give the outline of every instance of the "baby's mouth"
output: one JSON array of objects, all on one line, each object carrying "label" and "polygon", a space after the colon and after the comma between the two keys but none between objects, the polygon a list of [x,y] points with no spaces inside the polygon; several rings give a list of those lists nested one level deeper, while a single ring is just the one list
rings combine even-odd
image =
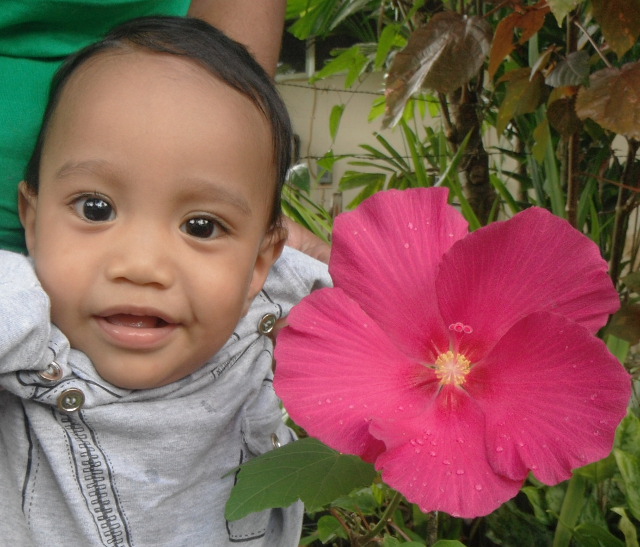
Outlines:
[{"label": "baby's mouth", "polygon": [[113,325],[134,328],[160,328],[168,325],[168,322],[159,317],[151,316],[144,316],[125,314],[117,314],[104,317],[105,320]]}]

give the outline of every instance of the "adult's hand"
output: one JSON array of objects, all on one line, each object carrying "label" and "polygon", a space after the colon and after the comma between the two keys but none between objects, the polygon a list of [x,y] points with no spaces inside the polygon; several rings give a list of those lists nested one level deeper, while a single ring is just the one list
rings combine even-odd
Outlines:
[{"label": "adult's hand", "polygon": [[331,249],[330,245],[304,227],[287,217],[284,217],[288,233],[286,244],[316,259],[328,264]]}]

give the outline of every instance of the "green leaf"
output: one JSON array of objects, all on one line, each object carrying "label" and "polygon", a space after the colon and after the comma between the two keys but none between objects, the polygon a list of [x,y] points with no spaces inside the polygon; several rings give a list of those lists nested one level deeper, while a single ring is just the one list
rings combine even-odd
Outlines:
[{"label": "green leaf", "polygon": [[360,187],[374,185],[377,187],[384,182],[386,178],[385,175],[378,173],[371,173],[351,171],[346,171],[340,181],[339,186],[340,190],[348,190]]},{"label": "green leaf", "polygon": [[351,87],[362,73],[368,64],[370,59],[361,52],[362,44],[357,44],[343,51],[327,64],[310,79],[311,83],[345,71],[347,72],[347,77],[345,81],[345,88]]},{"label": "green leaf", "polygon": [[613,454],[610,454],[609,456],[601,460],[575,470],[575,473],[588,478],[596,483],[614,477],[617,471],[617,466]]},{"label": "green leaf", "polygon": [[[624,363],[628,354],[629,347],[630,345],[628,341],[614,334],[609,334],[609,328],[607,328],[607,334],[606,339],[607,347],[612,354],[621,362],[619,363]],[[615,313],[614,316],[615,319]]]},{"label": "green leaf", "polygon": [[239,519],[251,513],[274,507],[285,507],[300,499],[310,508],[318,508],[351,491],[371,484],[376,475],[374,467],[355,456],[341,454],[313,438],[306,438],[289,444],[260,456],[240,466],[237,480],[226,506],[225,516],[229,521]]},{"label": "green leaf", "polygon": [[640,457],[640,419],[634,414],[629,412],[625,418],[624,418],[616,431],[616,440],[615,444],[616,448],[635,455],[635,456]]},{"label": "green leaf", "polygon": [[534,511],[534,514],[537,520],[546,525],[550,525],[550,519],[544,498],[542,489],[532,486],[527,486],[521,489],[521,493],[525,494]]},{"label": "green leaf", "polygon": [[578,3],[584,0],[548,0],[548,4],[557,21],[559,26],[561,26],[563,21],[566,16],[572,9],[576,7]]},{"label": "green leaf", "polygon": [[291,168],[288,174],[288,184],[308,194],[310,190],[311,180],[309,169],[307,165],[303,164],[298,164]]},{"label": "green leaf", "polygon": [[612,511],[620,515],[621,519],[619,525],[620,530],[621,530],[625,537],[626,547],[640,547],[638,540],[637,530],[635,526],[628,516],[625,509],[621,507],[616,508],[612,508]]},{"label": "green leaf", "polygon": [[464,544],[459,541],[455,540],[439,540],[432,546],[435,547],[465,547]]},{"label": "green leaf", "polygon": [[540,522],[532,515],[519,510],[513,501],[504,504],[498,509],[483,519],[488,527],[486,537],[497,545],[508,546],[545,547],[549,547],[551,543],[550,533],[545,525]]},{"label": "green leaf", "polygon": [[538,163],[542,164],[544,161],[548,145],[551,139],[548,119],[545,117],[535,129],[533,133],[534,143],[532,147],[532,152],[533,156]]},{"label": "green leaf", "polygon": [[330,515],[325,515],[318,519],[317,525],[318,537],[322,543],[326,543],[337,536],[346,539],[346,534],[338,519]]},{"label": "green leaf", "polygon": [[619,449],[615,449],[614,453],[623,481],[627,503],[632,514],[636,519],[640,519],[640,458],[632,454]]},{"label": "green leaf", "polygon": [[574,531],[574,537],[578,543],[584,547],[625,547],[625,543],[612,535],[609,531],[602,527],[589,522],[587,522],[576,527]]},{"label": "green leaf", "polygon": [[376,70],[382,69],[388,57],[391,50],[394,45],[400,45],[401,42],[404,42],[403,46],[406,45],[406,41],[400,34],[402,26],[398,24],[388,24],[383,29],[379,37],[374,66]]},{"label": "green leaf", "polygon": [[507,81],[506,93],[499,110],[496,128],[498,133],[502,134],[511,120],[517,115],[534,112],[541,103],[544,83],[544,79],[540,73],[536,73],[532,75],[529,68],[523,68],[514,70],[507,73],[498,81]]},{"label": "green leaf", "polygon": [[331,111],[330,116],[329,124],[330,128],[330,135],[332,140],[335,141],[339,127],[341,119],[345,109],[346,104],[337,104],[339,105],[334,105]]}]

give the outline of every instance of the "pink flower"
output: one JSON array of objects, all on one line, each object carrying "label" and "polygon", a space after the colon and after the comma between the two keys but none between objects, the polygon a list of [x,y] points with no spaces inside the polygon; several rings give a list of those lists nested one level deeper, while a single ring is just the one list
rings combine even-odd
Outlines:
[{"label": "pink flower", "polygon": [[456,516],[471,517],[487,514],[517,494],[529,472],[548,485],[570,478],[572,469],[606,457],[612,448],[615,429],[625,414],[631,393],[630,376],[594,334],[620,304],[596,245],[561,219],[540,208],[530,208],[507,221],[494,223],[469,235],[464,218],[448,204],[446,188],[380,192],[356,209],[336,218],[330,269],[336,288],[319,290],[308,297],[290,313],[290,325],[280,333],[276,349],[277,369],[275,386],[292,418],[311,434],[334,448],[375,463],[384,480],[426,511],[439,510]]}]

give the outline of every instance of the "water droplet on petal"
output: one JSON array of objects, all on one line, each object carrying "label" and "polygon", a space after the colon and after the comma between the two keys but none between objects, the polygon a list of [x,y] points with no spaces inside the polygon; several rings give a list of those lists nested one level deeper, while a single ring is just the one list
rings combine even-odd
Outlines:
[{"label": "water droplet on petal", "polygon": [[407,249],[410,247],[410,244],[406,242],[405,244],[404,242],[404,248]]},{"label": "water droplet on petal", "polygon": [[459,475],[464,475],[465,471],[462,469],[458,469],[457,471],[456,469],[456,474]]},{"label": "water droplet on petal", "polygon": [[438,454],[434,451],[432,451],[429,453],[431,457],[434,457]]},{"label": "water droplet on petal", "polygon": [[442,461],[443,465],[450,465],[451,463],[451,461],[446,459]]},{"label": "water droplet on petal", "polygon": [[477,491],[481,491],[483,488],[481,484],[477,484],[476,483],[475,488]]},{"label": "water droplet on petal", "polygon": [[501,446],[497,446],[495,450],[496,450],[496,452],[500,453],[504,451],[504,448]]},{"label": "water droplet on petal", "polygon": [[599,394],[595,393],[591,395],[590,398],[592,401],[596,399],[599,396],[597,395]]},{"label": "water droplet on petal", "polygon": [[410,221],[407,225],[407,226],[409,229],[413,229],[414,226],[413,225]]},{"label": "water droplet on petal", "polygon": [[332,402],[330,398],[327,398],[326,401],[326,403],[331,403]]},{"label": "water droplet on petal", "polygon": [[421,448],[417,447],[415,449],[415,453],[418,454],[422,453],[421,452]]}]

